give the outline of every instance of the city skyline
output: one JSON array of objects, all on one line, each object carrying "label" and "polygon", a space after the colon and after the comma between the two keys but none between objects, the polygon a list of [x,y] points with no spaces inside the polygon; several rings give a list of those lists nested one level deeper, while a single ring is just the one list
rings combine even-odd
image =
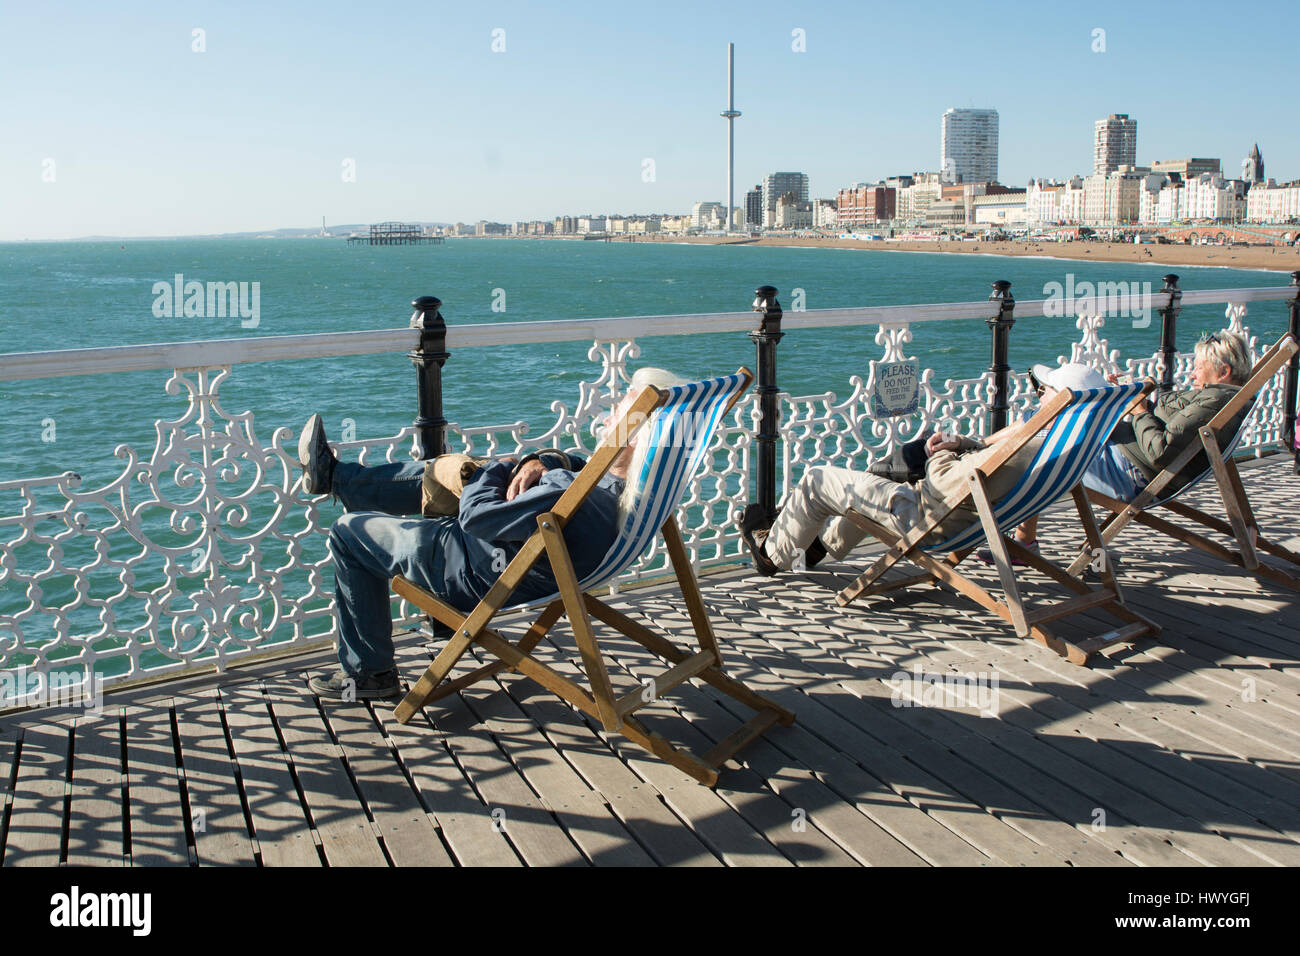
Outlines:
[{"label": "city skyline", "polygon": [[[667,3],[657,19],[621,11],[594,27],[581,4],[543,13],[507,3],[487,14],[455,8],[427,11],[413,4],[357,16],[350,6],[325,3],[279,21],[254,8],[177,10],[161,5],[121,13],[78,4],[56,24],[33,10],[0,13],[0,69],[22,94],[0,118],[0,240],[260,231],[319,222],[530,220],[580,212],[688,211],[695,201],[725,199],[726,169],[716,115],[728,41],[736,44],[736,101],[746,115],[736,130],[736,185],[743,190],[775,169],[807,172],[813,197],[828,197],[849,184],[935,168],[937,120],[949,108],[988,107],[1000,113],[1000,181],[1012,185],[1091,172],[1094,123],[1112,113],[1124,112],[1141,123],[1138,164],[1185,156],[1219,156],[1230,176],[1257,140],[1278,182],[1300,177],[1300,138],[1266,92],[1285,83],[1283,41],[1300,16],[1283,3],[1265,3],[1255,15],[1279,26],[1252,39],[1252,83],[1228,90],[1213,70],[1185,70],[1175,91],[1167,88],[1168,64],[1148,51],[1156,30],[1172,59],[1207,60],[1222,53],[1222,40],[1190,4],[1176,16],[1101,3],[1078,15],[1017,4],[939,4],[947,29],[926,50],[935,67],[891,47],[857,63],[846,26],[871,19],[867,12],[835,3],[797,10],[761,3],[747,17]],[[1025,24],[1024,42],[1042,56],[1043,67],[940,67],[1003,20]],[[446,40],[433,60],[412,57],[392,41],[434,26]],[[907,96],[878,83],[864,97],[858,88],[873,76],[894,77]],[[630,44],[644,56],[619,56]]]}]

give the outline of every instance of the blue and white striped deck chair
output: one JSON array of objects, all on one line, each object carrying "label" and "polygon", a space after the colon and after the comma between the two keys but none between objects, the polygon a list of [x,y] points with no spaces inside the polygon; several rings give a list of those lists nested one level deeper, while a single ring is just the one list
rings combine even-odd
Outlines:
[{"label": "blue and white striped deck chair", "polygon": [[[648,386],[637,396],[551,511],[538,516],[538,526],[476,608],[466,615],[398,575],[392,581],[393,590],[454,631],[430,667],[394,711],[404,723],[429,702],[505,670],[516,669],[599,721],[605,730],[621,734],[710,787],[716,784],[720,765],[775,723],[792,724],[794,715],[722,673],[722,659],[675,516],[689,484],[705,460],[717,427],[752,382],[752,374],[744,367],[735,374],[660,390]],[[689,652],[588,593],[611,580],[643,555],[657,534],[662,534],[699,648]],[[691,678],[700,678],[758,713],[701,758],[675,746],[634,717],[635,712]],[[647,442],[639,471],[627,479],[638,489],[623,512],[618,536],[594,572],[578,581],[562,531],[566,523],[632,440]],[[592,617],[636,641],[672,666],[617,697],[592,627]],[[526,606],[544,608],[518,644],[510,644],[488,626],[526,574],[545,556],[559,588],[556,594]],[[590,687],[583,688],[531,654],[561,616],[568,617]],[[480,646],[498,659],[452,681],[447,675],[472,643]]]},{"label": "blue and white striped deck chair", "polygon": [[[1193,442],[1129,503],[1089,490],[1089,500],[1110,512],[1101,527],[1103,542],[1109,546],[1131,521],[1196,547],[1215,557],[1242,567],[1265,579],[1300,591],[1300,554],[1262,536],[1233,458],[1264,387],[1299,349],[1296,340],[1288,333],[1267,351],[1255,365],[1245,384],[1198,434],[1199,441]],[[1224,517],[1214,516],[1176,499],[1212,474],[1224,507]],[[1237,547],[1235,551],[1198,531],[1174,523],[1150,513],[1159,507],[1233,540]],[[1203,451],[1208,463],[1205,471],[1172,492],[1167,490],[1182,469]],[[1245,408],[1240,424],[1224,446],[1217,440]],[[1070,566],[1070,574],[1078,574],[1089,561],[1083,549]],[[1286,567],[1274,566],[1260,561],[1261,550],[1286,563]]]},{"label": "blue and white striped deck chair", "polygon": [[[842,606],[865,594],[877,594],[920,583],[947,583],[1012,624],[1020,637],[1032,637],[1075,663],[1084,664],[1092,653],[1111,644],[1130,641],[1158,630],[1154,623],[1124,606],[1118,583],[1103,555],[1099,562],[1104,586],[1094,589],[1014,541],[1009,532],[1067,495],[1072,495],[1094,556],[1105,547],[1080,481],[1131,403],[1151,387],[1138,384],[1059,392],[1028,421],[1010,429],[994,454],[972,474],[967,487],[952,494],[925,522],[902,537],[852,510],[846,516],[857,526],[888,544],[889,551],[836,597]],[[1072,598],[1030,611],[1025,608],[1011,562],[1011,553],[1074,593]],[[1124,625],[1100,635],[1066,639],[1045,628],[1044,623],[1100,607],[1121,620]],[[986,540],[994,556],[1006,600],[1001,601],[955,569],[962,559]],[[994,503],[989,497],[986,480],[1040,433],[1043,438],[1029,465],[1011,490]],[[950,538],[932,544],[929,539],[949,514],[970,499],[980,519]],[[904,558],[922,566],[924,573],[885,583],[882,575]],[[932,554],[948,555],[942,561]]]}]

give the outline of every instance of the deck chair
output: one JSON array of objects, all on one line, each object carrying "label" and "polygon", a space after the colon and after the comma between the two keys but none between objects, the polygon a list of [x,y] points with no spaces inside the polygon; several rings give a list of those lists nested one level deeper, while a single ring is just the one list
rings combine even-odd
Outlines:
[{"label": "deck chair", "polygon": [[[1198,434],[1200,441],[1193,443],[1151,481],[1135,499],[1128,503],[1089,489],[1089,500],[1110,512],[1101,527],[1102,539],[1108,546],[1132,521],[1188,544],[1269,580],[1300,591],[1300,554],[1261,536],[1233,457],[1262,389],[1300,347],[1289,333],[1267,351],[1256,364],[1247,382]],[[1176,499],[1212,474],[1222,502],[1226,519],[1206,513]],[[1163,494],[1182,468],[1204,450],[1209,466],[1198,476],[1170,494]],[[1204,534],[1151,513],[1159,507],[1233,540],[1238,548],[1234,551]],[[1218,441],[1226,426],[1245,407],[1250,407],[1235,435],[1223,446]],[[1291,571],[1262,563],[1258,551],[1264,551],[1291,564]],[[1090,561],[1084,549],[1070,566],[1070,573],[1077,576]]]},{"label": "deck chair", "polygon": [[[879,594],[923,583],[945,583],[1012,624],[1020,638],[1033,638],[1074,663],[1085,665],[1091,654],[1113,644],[1130,641],[1160,631],[1155,623],[1126,607],[1092,511],[1080,480],[1127,409],[1153,386],[1138,384],[1059,392],[1027,421],[1013,428],[994,454],[972,474],[967,488],[954,492],[927,521],[902,536],[851,509],[845,516],[860,529],[886,543],[889,551],[836,596],[841,607],[861,596]],[[1008,532],[1067,494],[1071,494],[1103,584],[1094,589],[1016,542]],[[1011,561],[1012,554],[1074,594],[1070,598],[1032,610],[1026,609]],[[996,503],[989,499],[987,480],[1039,432],[1045,436],[1029,467],[1014,487]],[[1092,609],[1102,609],[1123,623],[1118,628],[1077,640],[1066,640],[1043,625]],[[956,568],[985,539],[994,557],[1005,600],[1000,601]],[[958,534],[935,545],[923,543],[954,509],[970,498],[980,519]],[[885,581],[883,575],[905,558],[925,569],[897,580]]]},{"label": "deck chair", "polygon": [[[752,374],[744,367],[734,374],[659,391],[648,386],[637,396],[620,423],[610,431],[553,510],[538,517],[538,527],[479,604],[468,616],[398,575],[391,580],[395,592],[455,631],[429,668],[394,711],[404,724],[428,703],[504,671],[518,670],[597,720],[606,731],[617,732],[711,788],[716,784],[720,765],[775,723],[792,724],[794,715],[724,674],[722,657],[674,516],[689,482],[706,456],[716,427],[752,382]],[[611,580],[642,555],[659,531],[662,535],[699,648],[689,653],[591,595],[591,590]],[[619,529],[618,537],[594,572],[578,581],[562,532],[566,523],[642,426],[647,449],[637,486],[641,490]],[[699,678],[758,713],[702,757],[676,747],[633,716],[637,710],[691,678]],[[636,641],[671,665],[644,686],[616,698],[592,625],[592,617]],[[558,585],[558,593],[523,607],[543,610],[518,643],[513,646],[488,626],[522,579],[545,554]],[[561,616],[568,616],[589,685],[586,690],[531,654]],[[498,659],[452,681],[446,677],[472,643]]]}]

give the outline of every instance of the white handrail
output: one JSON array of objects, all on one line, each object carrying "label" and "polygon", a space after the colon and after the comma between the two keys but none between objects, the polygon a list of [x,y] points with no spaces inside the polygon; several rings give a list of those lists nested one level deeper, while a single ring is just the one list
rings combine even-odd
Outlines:
[{"label": "white handrail", "polygon": [[[249,363],[411,351],[419,346],[419,330],[409,328],[344,332],[329,332],[0,354],[0,381],[118,372],[228,366]],[[751,311],[448,325],[447,345],[450,349],[576,341],[616,341],[656,336],[747,331],[755,328],[759,314]],[[987,300],[784,312],[783,330],[903,324],[992,317],[997,306]],[[1223,302],[1286,300],[1296,296],[1295,286],[1183,291],[1182,307]],[[1134,293],[1102,295],[1107,283],[1096,283],[1104,288],[1083,307],[1091,314],[1133,314],[1146,307],[1158,309],[1166,298],[1155,290],[1148,299]],[[1016,301],[1016,317],[1057,316],[1062,304],[1054,300]],[[1081,296],[1074,308],[1064,305],[1067,314],[1077,314]]]}]

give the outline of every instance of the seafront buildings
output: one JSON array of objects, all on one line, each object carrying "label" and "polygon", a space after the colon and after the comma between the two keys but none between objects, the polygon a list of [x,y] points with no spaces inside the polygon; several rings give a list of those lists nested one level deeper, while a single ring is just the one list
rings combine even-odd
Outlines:
[{"label": "seafront buildings", "polygon": [[[942,115],[941,171],[919,171],[841,185],[824,198],[811,198],[808,173],[793,171],[770,172],[743,195],[743,204],[732,210],[733,222],[746,233],[894,236],[963,232],[1002,234],[1030,231],[1190,226],[1200,223],[1300,224],[1300,180],[1281,184],[1265,178],[1263,156],[1256,142],[1241,164],[1241,179],[1226,178],[1220,158],[1190,157],[1137,164],[1137,120],[1121,112],[1094,123],[1093,173],[1058,179],[1033,177],[1024,188],[998,183],[998,113],[994,110],[950,109]],[[457,224],[444,230],[445,234],[465,236],[557,236],[569,238],[625,238],[720,233],[728,228],[725,203],[700,200],[686,213],[566,215],[534,222]],[[1300,230],[1271,237],[1277,241],[1295,241]]]}]

